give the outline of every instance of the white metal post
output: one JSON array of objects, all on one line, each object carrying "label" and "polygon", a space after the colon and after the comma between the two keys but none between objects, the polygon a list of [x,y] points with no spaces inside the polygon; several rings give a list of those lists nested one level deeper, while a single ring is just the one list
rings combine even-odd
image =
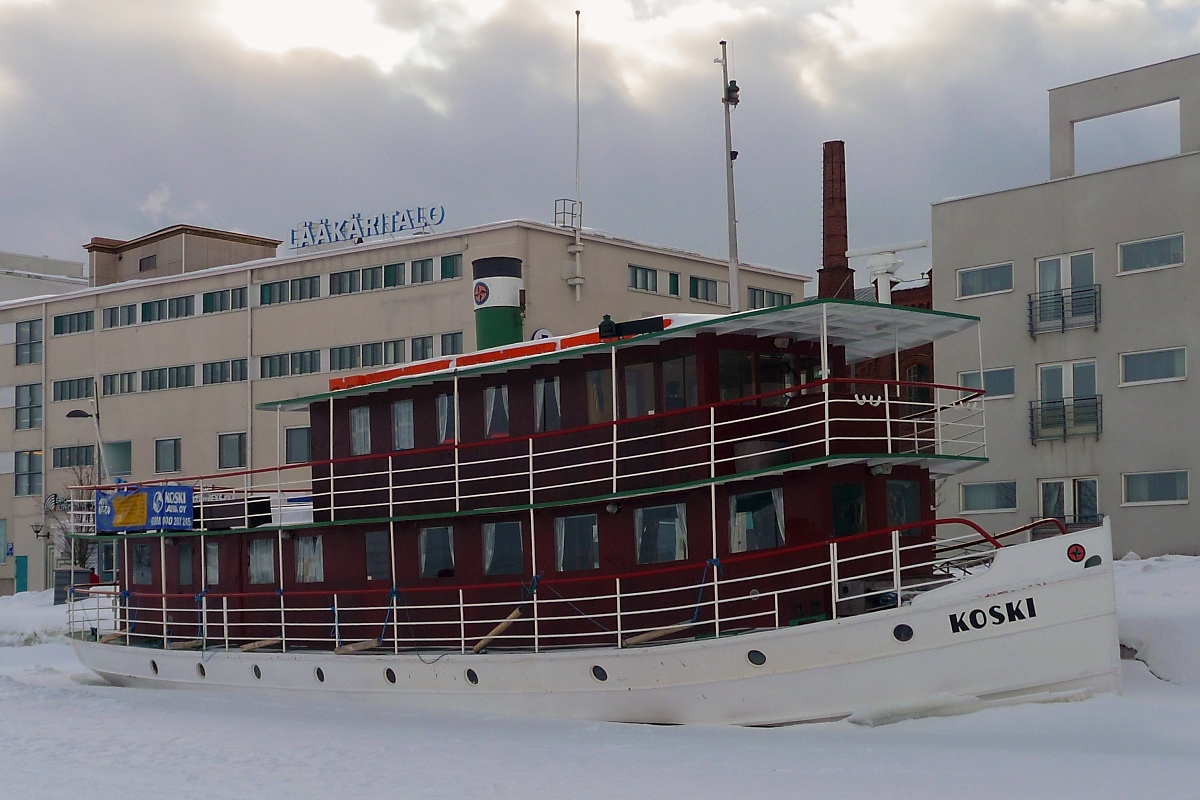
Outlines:
[{"label": "white metal post", "polygon": [[900,547],[900,530],[894,530],[891,532],[892,548],[892,562],[894,587],[896,598],[896,607],[900,608],[901,574]]},{"label": "white metal post", "polygon": [[228,650],[230,645],[229,638],[228,604],[228,597],[223,595],[222,598],[222,620],[223,634],[225,649]]},{"label": "white metal post", "polygon": [[830,542],[829,549],[830,554],[831,598],[832,599],[831,608],[830,619],[834,621],[837,617],[838,589],[839,578],[838,576],[837,553],[837,546],[836,542]]},{"label": "white metal post", "polygon": [[453,377],[453,387],[454,433],[453,449],[454,467],[454,495],[456,512],[460,510],[460,496],[461,492],[459,479],[460,473],[459,433],[460,419],[458,380],[457,371]]},{"label": "white metal post", "polygon": [[725,158],[727,185],[727,202],[729,253],[729,279],[730,309],[731,313],[737,313],[740,309],[739,262],[737,241],[733,159],[731,127],[731,106],[736,104],[736,100],[731,100],[729,93],[729,83],[727,49],[727,42],[723,39],[720,43],[722,54],[719,62],[722,67],[722,102],[724,110],[725,140]]},{"label": "white metal post", "polygon": [[615,343],[611,349],[610,370],[611,380],[612,430],[612,450],[611,454],[612,468],[612,494],[616,494],[618,490],[618,435],[617,422],[619,418],[618,382],[617,363],[617,349]]},{"label": "white metal post", "polygon": [[828,346],[828,333],[827,304],[822,304],[822,311],[820,337],[821,372],[824,403],[824,433],[826,456],[831,455],[830,428],[830,372]]},{"label": "white metal post", "polygon": [[465,643],[465,617],[464,598],[463,589],[458,589],[460,620],[460,641],[461,653],[465,654],[466,650]]},{"label": "white metal post", "polygon": [[619,649],[623,647],[623,632],[622,619],[621,596],[621,580],[618,576],[615,580],[615,595],[616,611],[617,645]]},{"label": "white metal post", "polygon": [[162,627],[163,650],[167,649],[168,642],[167,625],[167,608],[166,591],[165,568],[166,564],[165,547],[165,537],[159,535],[160,547],[160,583],[162,615],[161,621]]}]

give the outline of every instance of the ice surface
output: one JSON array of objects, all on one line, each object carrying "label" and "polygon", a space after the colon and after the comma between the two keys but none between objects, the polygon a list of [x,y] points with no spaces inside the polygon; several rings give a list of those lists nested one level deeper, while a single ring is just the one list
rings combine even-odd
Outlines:
[{"label": "ice surface", "polygon": [[[382,704],[311,694],[120,689],[98,684],[61,641],[0,648],[0,739],[6,743],[0,798],[122,798],[239,798],[305,800],[320,798],[762,798],[1175,798],[1200,796],[1200,683],[1195,678],[1200,624],[1200,558],[1171,557],[1116,564],[1121,636],[1160,674],[1177,675],[1172,682],[1157,679],[1142,662],[1124,661],[1124,696],[1102,695],[1085,701],[1000,707],[962,716],[918,719],[872,729],[843,722],[770,729],[746,729],[721,726],[671,727],[515,720],[449,714],[401,713]],[[65,616],[39,594],[0,600],[0,635],[40,642],[60,628]]]}]

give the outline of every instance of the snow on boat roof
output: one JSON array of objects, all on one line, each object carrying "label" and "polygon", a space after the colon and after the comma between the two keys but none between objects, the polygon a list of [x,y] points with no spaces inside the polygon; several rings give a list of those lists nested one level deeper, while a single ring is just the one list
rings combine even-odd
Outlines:
[{"label": "snow on boat roof", "polygon": [[794,304],[725,315],[663,314],[664,330],[617,339],[601,340],[597,329],[563,336],[506,345],[470,353],[428,359],[362,374],[331,378],[328,392],[257,404],[259,410],[304,410],[310,403],[430,383],[460,377],[496,373],[540,364],[552,364],[598,352],[644,345],[663,340],[693,337],[701,333],[754,335],[760,338],[786,336],[803,341],[820,341],[823,322],[827,327],[829,344],[845,348],[847,361],[875,358],[930,342],[973,327],[979,322],[977,317],[955,313],[834,298],[815,298]]}]

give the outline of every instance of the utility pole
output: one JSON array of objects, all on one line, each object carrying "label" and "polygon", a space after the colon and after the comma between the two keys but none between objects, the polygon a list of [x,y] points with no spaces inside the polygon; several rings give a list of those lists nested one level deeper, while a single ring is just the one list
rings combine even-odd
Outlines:
[{"label": "utility pole", "polygon": [[722,66],[722,103],[724,107],[726,175],[727,181],[727,199],[729,254],[729,297],[731,314],[740,311],[740,287],[738,267],[739,261],[737,244],[736,215],[733,164],[738,152],[732,149],[731,118],[731,109],[739,103],[739,89],[735,81],[730,81],[728,72],[727,41],[720,40],[721,57],[713,60]]}]

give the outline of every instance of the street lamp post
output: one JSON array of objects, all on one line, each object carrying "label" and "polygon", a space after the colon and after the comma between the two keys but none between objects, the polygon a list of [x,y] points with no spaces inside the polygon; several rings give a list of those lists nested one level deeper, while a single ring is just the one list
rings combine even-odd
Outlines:
[{"label": "street lamp post", "polygon": [[738,154],[732,147],[731,116],[731,109],[740,102],[740,90],[735,81],[729,79],[727,51],[727,41],[720,40],[721,56],[713,61],[722,65],[722,102],[724,109],[725,147],[725,160],[727,184],[727,202],[729,253],[729,290],[730,312],[735,313],[740,311],[740,295],[739,262],[737,240],[733,164]]},{"label": "street lamp post", "polygon": [[95,400],[91,398],[90,402],[92,409],[91,413],[78,408],[68,412],[65,417],[74,419],[91,418],[93,421],[96,440],[96,456],[101,484],[108,484],[108,478],[105,466],[103,451],[103,445],[100,428],[100,414]]}]

